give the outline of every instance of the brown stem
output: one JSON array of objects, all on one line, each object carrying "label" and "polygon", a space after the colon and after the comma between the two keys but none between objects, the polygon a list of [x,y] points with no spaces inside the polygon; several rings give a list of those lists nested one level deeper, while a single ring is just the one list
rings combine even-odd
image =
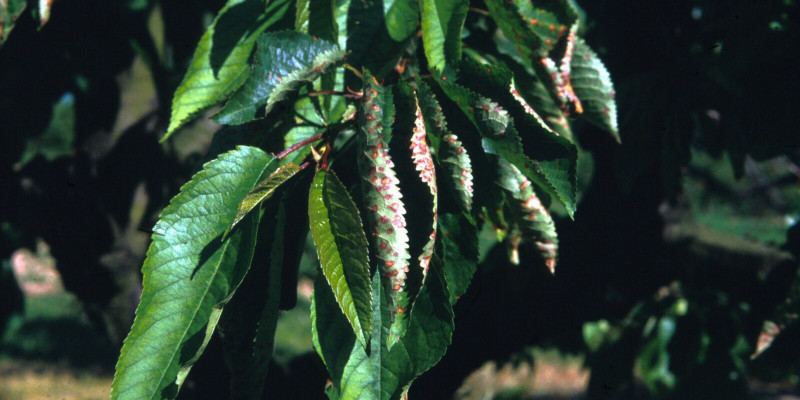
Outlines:
[{"label": "brown stem", "polygon": [[468,10],[474,12],[487,16],[491,16],[490,15],[489,11],[474,7],[469,7]]},{"label": "brown stem", "polygon": [[352,72],[361,79],[365,78],[364,77],[362,73],[357,69],[349,64],[345,63],[343,66]]},{"label": "brown stem", "polygon": [[276,158],[280,159],[284,158],[291,153],[304,146],[308,144],[319,140],[324,137],[324,133],[318,134],[294,144],[277,155]]},{"label": "brown stem", "polygon": [[312,91],[308,92],[308,96],[331,95],[337,95],[345,97],[357,99],[361,99],[362,97],[361,93],[354,93],[346,92],[331,90],[321,90],[317,91]]}]

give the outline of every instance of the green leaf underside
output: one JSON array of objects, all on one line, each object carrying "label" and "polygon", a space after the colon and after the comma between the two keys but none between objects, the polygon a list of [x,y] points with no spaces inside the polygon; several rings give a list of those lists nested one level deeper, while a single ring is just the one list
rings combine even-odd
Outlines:
[{"label": "green leaf underside", "polygon": [[479,257],[478,238],[478,230],[474,222],[464,214],[457,214],[450,213],[440,215],[439,222],[440,240],[442,244],[442,256],[447,284],[449,291],[451,304],[455,304],[458,299],[465,293],[476,271]]},{"label": "green leaf underside", "polygon": [[526,238],[532,241],[538,251],[542,256],[551,273],[555,272],[558,247],[558,240],[553,219],[536,195],[529,180],[523,176],[517,168],[502,159],[498,159],[498,184],[511,195],[511,207],[522,234]]},{"label": "green leaf underside", "polygon": [[186,184],[160,215],[143,268],[143,290],[133,326],[124,343],[117,366],[111,394],[111,399],[155,399],[174,398],[190,367],[199,356],[215,326],[224,303],[229,299],[249,268],[253,253],[258,220],[254,217],[226,239],[220,239],[235,216],[238,204],[264,173],[275,167],[274,159],[259,149],[241,146],[212,160]]},{"label": "green leaf underside", "polygon": [[440,106],[429,86],[424,81],[418,81],[418,92],[420,105],[427,132],[440,164],[447,172],[443,187],[447,187],[455,193],[461,209],[466,213],[470,213],[473,200],[473,179],[471,159],[457,136],[448,130],[445,119]]},{"label": "green leaf underside", "polygon": [[571,80],[574,91],[582,103],[584,111],[582,116],[592,123],[609,132],[615,140],[620,141],[617,119],[617,108],[615,98],[615,91],[608,71],[594,51],[587,45],[583,39],[577,38],[571,65]]},{"label": "green leaf underside", "polygon": [[377,268],[384,277],[390,297],[389,304],[393,321],[390,339],[392,343],[403,334],[406,321],[405,315],[408,299],[405,289],[406,276],[409,270],[409,240],[405,217],[406,211],[398,185],[399,181],[394,170],[394,163],[389,153],[388,145],[390,141],[395,111],[391,89],[381,87],[366,71],[364,85],[364,95],[362,99],[358,135],[360,146],[358,161],[362,184],[363,203],[366,211],[366,220],[370,226],[373,260],[377,261]]},{"label": "green leaf underside", "polygon": [[286,196],[277,204],[275,203],[265,211],[261,211],[265,217],[259,227],[260,235],[252,269],[248,274],[235,295],[225,308],[220,319],[219,330],[223,345],[226,364],[231,374],[231,400],[247,400],[262,397],[266,375],[272,355],[280,301],[286,225]]},{"label": "green leaf underside", "polygon": [[455,78],[453,73],[461,58],[461,39],[463,27],[470,1],[464,0],[420,0],[422,11],[422,34],[425,53],[430,69],[449,77]]},{"label": "green leaf underside", "polygon": [[269,113],[276,103],[284,99],[291,93],[299,89],[303,84],[312,82],[325,73],[327,69],[340,63],[344,56],[344,51],[338,49],[335,44],[297,31],[267,32],[259,36],[252,70],[248,79],[230,99],[219,113],[214,116],[215,121],[225,124],[241,124],[261,118],[258,111],[261,107],[266,107],[264,114]]},{"label": "green leaf underside", "polygon": [[384,10],[386,27],[390,37],[394,40],[400,42],[406,39],[416,32],[419,24],[420,12],[417,0],[386,0],[384,3]]},{"label": "green leaf underside", "polygon": [[461,109],[478,129],[483,139],[483,146],[485,151],[490,154],[494,154],[503,158],[517,167],[523,175],[545,190],[545,192],[557,198],[565,207],[570,215],[574,215],[576,204],[576,183],[571,179],[568,168],[553,168],[549,174],[544,171],[541,163],[531,160],[523,151],[520,139],[512,120],[506,111],[496,103],[469,90],[457,84],[446,81],[437,80],[444,91]]},{"label": "green leaf underside", "polygon": [[290,6],[290,0],[276,0],[269,3],[265,11],[263,0],[229,0],[218,14],[214,22],[201,38],[185,76],[174,94],[170,122],[166,135],[161,140],[165,140],[202,111],[222,101],[244,83],[250,70],[248,60],[257,39],[262,32],[281,18]]},{"label": "green leaf underside", "polygon": [[294,163],[290,163],[280,167],[269,175],[267,178],[257,184],[244,198],[239,205],[237,211],[236,216],[228,231],[231,230],[255,208],[271,197],[280,186],[300,171],[300,167]]},{"label": "green leaf underside", "polygon": [[369,265],[367,243],[357,208],[344,187],[333,172],[318,171],[315,176],[309,194],[309,222],[313,240],[316,246],[322,270],[334,293],[337,301],[348,320],[359,341],[364,345],[369,341],[371,324],[370,306],[371,296],[370,292]]},{"label": "green leaf underside", "polygon": [[312,307],[312,328],[314,332],[315,347],[325,362],[333,384],[334,398],[348,399],[387,400],[399,399],[414,379],[434,365],[441,359],[450,343],[454,326],[452,309],[448,301],[449,297],[440,261],[434,256],[428,276],[414,303],[406,333],[390,350],[385,339],[390,333],[390,311],[387,294],[378,272],[373,276],[372,285],[373,297],[372,308],[374,324],[369,352],[361,345],[354,341],[344,319],[329,312],[335,305],[330,289],[323,285],[316,285]]}]

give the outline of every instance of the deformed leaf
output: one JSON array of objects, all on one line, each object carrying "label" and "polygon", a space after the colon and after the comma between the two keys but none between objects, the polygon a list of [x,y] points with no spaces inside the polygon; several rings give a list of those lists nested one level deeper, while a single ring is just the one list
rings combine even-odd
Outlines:
[{"label": "deformed leaf", "polygon": [[244,83],[250,70],[248,60],[257,39],[263,31],[281,19],[292,2],[288,0],[275,0],[270,2],[264,10],[264,0],[228,0],[199,42],[187,72],[174,94],[170,122],[166,135],[161,140],[165,140],[179,128],[205,109],[222,101]]},{"label": "deformed leaf", "polygon": [[123,345],[112,386],[111,399],[173,399],[193,363],[198,359],[217,323],[223,306],[231,297],[249,268],[254,251],[258,220],[255,215],[242,223],[242,227],[223,241],[222,236],[235,216],[238,204],[264,173],[275,167],[274,159],[260,149],[242,146],[211,161],[186,184],[160,215],[143,268],[143,291],[132,328]]},{"label": "deformed leaf", "polygon": [[430,69],[446,76],[453,76],[452,71],[458,64],[461,58],[461,35],[469,4],[469,0],[420,0],[422,11],[422,34],[425,53]]},{"label": "deformed leaf", "polygon": [[394,333],[389,339],[393,341],[402,335],[404,328],[405,313],[408,301],[405,289],[406,276],[409,270],[409,239],[405,217],[406,211],[398,185],[399,181],[394,170],[394,163],[388,151],[394,117],[392,90],[381,87],[367,71],[365,75],[365,86],[361,106],[358,137],[361,145],[358,161],[363,184],[361,185],[367,214],[366,218],[372,230],[371,240],[374,258],[378,263],[377,267],[385,277],[391,298],[389,304],[393,321],[392,328]]},{"label": "deformed leaf", "polygon": [[554,168],[546,172],[540,163],[530,159],[523,151],[519,135],[508,112],[496,102],[481,96],[457,84],[446,81],[439,81],[440,85],[444,91],[462,110],[479,130],[483,139],[483,147],[486,152],[503,158],[518,168],[523,175],[541,187],[549,194],[558,199],[565,207],[570,215],[574,215],[576,204],[576,186],[573,175],[563,168]]},{"label": "deformed leaf", "polygon": [[583,116],[589,121],[610,133],[619,143],[620,139],[617,120],[617,108],[615,98],[615,91],[608,71],[596,54],[582,39],[578,38],[575,43],[574,55],[571,64],[571,82],[576,94],[583,104],[584,111]]},{"label": "deformed leaf", "polygon": [[549,213],[536,195],[530,182],[517,168],[501,158],[498,158],[498,184],[511,195],[512,201],[511,207],[516,214],[522,235],[532,241],[544,259],[546,265],[551,273],[555,273],[558,245],[558,240],[553,220]]},{"label": "deformed leaf", "polygon": [[[470,59],[465,59],[461,66],[461,77],[465,83],[491,99],[501,104],[508,113],[509,120],[513,119],[515,131],[520,131],[520,137],[525,143],[526,154],[535,161],[542,174],[558,193],[558,199],[563,202],[571,216],[577,201],[577,162],[578,154],[577,147],[568,139],[555,134],[548,126],[542,126],[542,121],[536,120],[514,96],[514,82],[512,73],[503,64],[482,64]],[[522,165],[515,163],[518,168],[523,169]],[[542,188],[549,194],[547,186]],[[541,187],[540,182],[532,180]]]},{"label": "deformed leaf", "polygon": [[468,214],[472,209],[473,195],[473,175],[471,159],[458,137],[447,129],[446,121],[439,104],[430,88],[426,83],[418,81],[418,93],[420,105],[428,136],[431,140],[431,146],[436,150],[438,161],[447,172],[448,178],[444,180],[451,185],[459,202],[459,207]]},{"label": "deformed leaf", "polygon": [[347,318],[359,341],[366,346],[370,336],[371,323],[370,304],[371,299],[367,242],[363,230],[357,208],[344,187],[334,173],[321,170],[315,176],[309,194],[309,220],[310,228],[320,262],[321,268],[336,297],[337,302]]},{"label": "deformed leaf", "polygon": [[286,98],[288,94],[298,89],[305,83],[312,82],[320,76],[330,67],[340,63],[345,53],[334,44],[297,31],[266,32],[258,38],[257,50],[253,67],[249,77],[242,87],[237,91],[214,118],[217,122],[225,124],[241,124],[260,118],[258,110],[266,105],[265,114],[269,112],[276,103]]},{"label": "deformed leaf", "polygon": [[228,231],[231,230],[255,208],[271,197],[280,186],[300,171],[300,167],[293,163],[288,163],[273,172],[265,179],[257,184],[244,198],[239,205],[236,216]]},{"label": "deformed leaf", "polygon": [[[492,17],[505,36],[510,41],[526,67],[535,71],[539,79],[545,84],[554,100],[556,100],[563,112],[567,114],[582,112],[582,106],[571,87],[569,71],[561,71],[549,52],[557,45],[549,35],[540,36],[535,29],[539,29],[539,22],[534,16],[539,15],[545,15],[544,11],[540,12],[530,8],[528,17],[521,15],[520,7],[527,9],[528,2],[518,2],[514,4],[510,4],[502,0],[487,0],[486,4]],[[554,23],[547,23],[546,32],[552,25],[554,33],[560,31],[556,35],[556,39],[562,37],[566,28],[562,31]],[[549,20],[554,18],[548,15]]]},{"label": "deformed leaf", "polygon": [[427,275],[428,270],[434,250],[437,235],[438,219],[438,191],[434,164],[430,148],[427,142],[427,135],[425,125],[419,104],[419,100],[415,97],[416,114],[415,123],[411,140],[412,160],[422,182],[427,185],[432,196],[433,200],[432,214],[433,216],[433,227],[428,241],[423,248],[422,252],[419,257],[420,265],[423,270],[423,274]]}]

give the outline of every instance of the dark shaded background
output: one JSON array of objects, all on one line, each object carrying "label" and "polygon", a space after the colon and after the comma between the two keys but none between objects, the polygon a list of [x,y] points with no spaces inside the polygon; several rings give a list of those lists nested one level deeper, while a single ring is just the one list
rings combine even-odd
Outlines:
[{"label": "dark shaded background", "polygon": [[[700,183],[701,192],[737,204],[753,204],[752,215],[798,215],[800,204],[790,191],[797,188],[800,157],[795,95],[800,90],[798,4],[793,0],[735,1],[582,1],[587,17],[585,38],[607,65],[616,85],[622,146],[593,126],[576,123],[575,132],[580,145],[593,159],[593,175],[573,221],[558,219],[561,252],[557,274],[551,277],[528,248],[523,247],[520,266],[509,265],[503,246],[492,248],[468,292],[456,307],[456,334],[444,360],[414,384],[411,398],[448,398],[468,374],[488,360],[510,361],[528,345],[555,346],[566,352],[584,353],[593,372],[588,393],[594,398],[631,398],[642,394],[631,373],[636,360],[648,367],[648,349],[659,346],[645,332],[648,319],[672,320],[678,328],[653,359],[668,353],[675,381],[668,385],[655,376],[645,382],[666,398],[748,398],[748,377],[779,381],[798,377],[798,327],[787,329],[768,352],[755,361],[748,360],[762,325],[789,293],[796,269],[797,240],[777,243],[707,229],[695,222],[687,180]],[[0,115],[2,164],[0,168],[0,258],[6,259],[19,247],[33,248],[40,237],[50,245],[67,289],[81,300],[96,330],[118,349],[130,323],[147,238],[158,212],[189,177],[205,154],[214,127],[199,121],[165,144],[157,143],[168,122],[170,100],[206,23],[224,1],[114,2],[94,0],[57,2],[50,23],[40,31],[25,14],[0,52]],[[305,355],[273,369],[269,381],[275,398],[322,398],[325,370],[314,354]],[[54,107],[68,92],[74,99],[74,142],[52,160],[40,154],[21,164],[27,149],[49,146],[40,136],[50,127]],[[220,347],[213,341],[181,395],[185,398],[225,398],[226,386],[213,383],[220,377]],[[23,306],[21,296],[9,274],[0,274],[0,327]],[[737,178],[757,183],[738,189],[690,159],[699,152],[730,167]],[[150,75],[151,96],[126,108],[125,93],[135,97],[140,81],[129,79],[135,59]],[[473,30],[466,43],[480,49],[493,41],[476,26],[493,31],[492,22],[470,12],[466,25]],[[584,324],[607,319],[613,328],[596,349],[586,348]],[[780,156],[781,163],[768,177],[748,167]],[[687,302],[690,312],[678,316],[671,309],[678,300]],[[757,252],[739,242],[764,242]],[[150,12],[157,6],[163,19],[153,22]],[[102,368],[114,368],[109,359],[101,359]],[[140,185],[147,199],[134,197]],[[138,116],[125,124],[125,112]],[[138,215],[131,210],[144,203]]]}]

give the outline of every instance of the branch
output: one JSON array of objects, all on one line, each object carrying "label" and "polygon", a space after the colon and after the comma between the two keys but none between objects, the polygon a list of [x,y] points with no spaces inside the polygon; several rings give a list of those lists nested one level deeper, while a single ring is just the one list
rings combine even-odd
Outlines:
[{"label": "branch", "polygon": [[276,154],[276,158],[280,159],[284,158],[291,153],[304,146],[308,144],[322,139],[326,134],[322,133],[318,134],[294,144],[277,155]]}]

